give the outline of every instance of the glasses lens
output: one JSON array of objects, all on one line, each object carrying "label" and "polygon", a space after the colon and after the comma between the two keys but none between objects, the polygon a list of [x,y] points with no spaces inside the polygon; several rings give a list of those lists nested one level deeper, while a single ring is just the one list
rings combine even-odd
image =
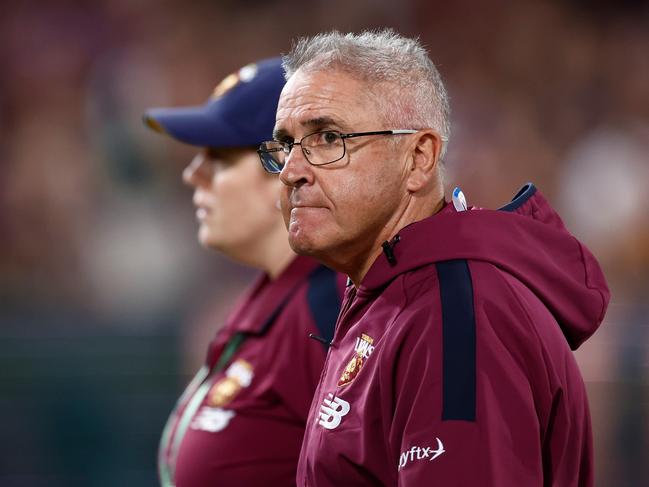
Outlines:
[{"label": "glasses lens", "polygon": [[274,141],[262,143],[257,151],[260,157],[263,168],[268,172],[274,174],[280,173],[284,165],[285,154],[282,145]]},{"label": "glasses lens", "polygon": [[333,131],[326,131],[324,132],[319,132],[305,136],[301,142],[302,148],[309,162],[314,165],[322,165],[337,161],[343,157],[345,152],[345,148],[343,139],[340,133]]}]

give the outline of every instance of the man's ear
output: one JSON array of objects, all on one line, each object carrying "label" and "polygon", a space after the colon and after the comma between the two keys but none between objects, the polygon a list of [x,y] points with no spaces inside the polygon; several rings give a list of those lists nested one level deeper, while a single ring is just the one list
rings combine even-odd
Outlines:
[{"label": "man's ear", "polygon": [[418,131],[416,140],[411,144],[410,159],[410,168],[407,181],[407,189],[411,192],[418,192],[430,185],[431,180],[437,177],[438,173],[438,167],[442,146],[441,136],[431,129]]}]

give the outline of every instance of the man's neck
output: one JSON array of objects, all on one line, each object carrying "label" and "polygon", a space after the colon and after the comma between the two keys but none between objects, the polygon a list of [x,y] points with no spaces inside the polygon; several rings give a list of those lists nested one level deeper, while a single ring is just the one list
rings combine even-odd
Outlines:
[{"label": "man's neck", "polygon": [[401,215],[395,215],[394,222],[388,222],[373,243],[372,247],[365,258],[360,257],[356,263],[349,263],[349,269],[346,273],[357,288],[359,287],[363,279],[376,260],[384,251],[383,243],[387,242],[387,245],[391,247],[394,245],[393,240],[400,230],[411,224],[429,217],[439,212],[444,207],[444,200],[443,195],[434,205],[415,209],[411,211],[405,210]]}]

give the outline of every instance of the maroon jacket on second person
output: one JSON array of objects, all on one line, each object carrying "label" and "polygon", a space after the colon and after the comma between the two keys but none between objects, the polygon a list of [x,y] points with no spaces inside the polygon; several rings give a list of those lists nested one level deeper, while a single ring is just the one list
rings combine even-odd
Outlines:
[{"label": "maroon jacket on second person", "polygon": [[599,266],[591,253],[566,230],[561,221],[533,185],[527,185],[511,203],[499,211],[482,210],[457,211],[449,204],[440,213],[402,229],[391,247],[396,262],[390,263],[386,255],[379,256],[358,288],[348,287],[324,371],[312,403],[298,469],[298,486],[339,486],[550,487],[592,486],[593,480],[591,428],[585,386],[570,348],[575,349],[596,330],[604,316],[610,294]]},{"label": "maroon jacket on second person", "polygon": [[[189,487],[217,486],[222,487],[293,486],[299,453],[309,406],[325,359],[326,351],[322,344],[308,338],[309,333],[331,338],[339,308],[343,277],[309,258],[297,256],[276,280],[270,280],[267,275],[261,275],[229,316],[225,325],[210,345],[203,372],[213,368],[234,336],[243,333],[246,337],[222,370],[192,381],[170,417],[160,446],[159,463],[161,481],[164,486]],[[188,406],[202,388],[207,392],[193,414]],[[186,415],[185,436],[177,434]]]}]

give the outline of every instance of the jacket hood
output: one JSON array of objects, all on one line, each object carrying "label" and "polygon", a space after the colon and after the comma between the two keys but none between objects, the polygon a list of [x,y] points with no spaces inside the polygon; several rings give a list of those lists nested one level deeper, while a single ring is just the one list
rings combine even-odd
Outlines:
[{"label": "jacket hood", "polygon": [[558,321],[571,348],[575,350],[598,328],[605,315],[610,295],[603,272],[595,258],[587,248],[567,231],[560,217],[531,182],[523,187],[509,204],[497,210],[471,208],[466,211],[457,211],[452,204],[447,204],[439,213],[404,227],[392,241],[389,251],[378,257],[359,286],[358,293],[372,293],[385,286],[400,274],[437,262],[456,259],[463,259],[487,261],[518,279],[537,295]]}]

